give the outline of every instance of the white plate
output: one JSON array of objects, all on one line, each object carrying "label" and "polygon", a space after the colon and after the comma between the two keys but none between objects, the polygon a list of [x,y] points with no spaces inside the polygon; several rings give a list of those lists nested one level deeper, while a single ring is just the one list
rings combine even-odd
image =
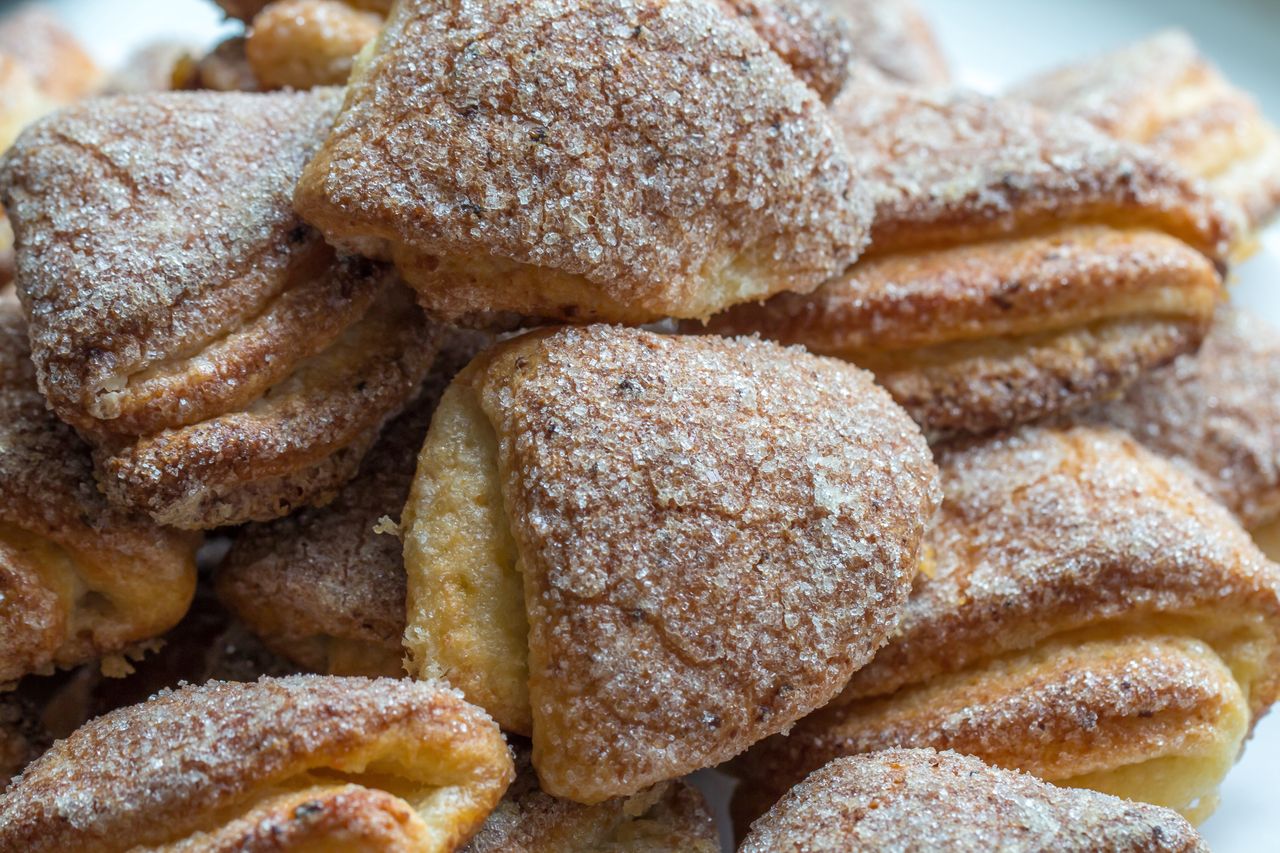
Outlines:
[{"label": "white plate", "polygon": [[[1274,122],[1280,122],[1280,81],[1274,59],[1280,37],[1280,3],[1275,0],[1237,0],[1209,3],[1196,0],[1058,0],[1039,2],[1009,0],[920,0],[932,18],[962,82],[993,92],[1029,73],[1060,62],[1115,47],[1170,25],[1184,27],[1233,81],[1254,93]],[[48,0],[105,65],[118,64],[135,46],[168,35],[210,44],[233,29],[211,2],[196,0]],[[1280,828],[1280,717],[1273,715],[1259,724],[1241,762],[1231,771],[1222,788],[1222,806],[1201,829],[1216,853],[1238,853],[1275,849]],[[1280,326],[1280,225],[1263,235],[1263,250],[1236,271],[1232,286],[1233,299]],[[699,781],[708,781],[721,815],[727,790],[722,781],[700,773]],[[0,2],[0,8],[17,4]]]}]

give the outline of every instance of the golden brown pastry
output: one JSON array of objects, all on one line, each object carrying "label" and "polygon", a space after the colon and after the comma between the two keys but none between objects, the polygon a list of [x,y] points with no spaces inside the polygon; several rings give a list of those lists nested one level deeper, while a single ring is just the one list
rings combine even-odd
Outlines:
[{"label": "golden brown pastry", "polygon": [[264,89],[286,88],[307,89],[315,86],[344,85],[349,77],[354,58],[365,45],[377,35],[382,23],[381,15],[356,9],[338,0],[278,0],[267,5],[254,17],[246,38],[246,56],[256,78]]},{"label": "golden brown pastry", "polygon": [[306,168],[295,198],[298,211],[337,246],[393,259],[429,314],[473,323],[518,315],[584,322],[596,319],[637,323],[669,317],[704,317],[726,306],[786,290],[810,290],[854,260],[865,241],[870,205],[817,94],[801,82],[745,19],[716,0],[644,0],[500,2],[446,9],[422,0],[397,3],[379,38],[357,63],[343,110],[327,142]]},{"label": "golden brown pastry", "polygon": [[945,500],[926,541],[931,549],[895,635],[831,705],[797,724],[790,734],[760,744],[740,762],[747,794],[739,808],[756,814],[792,783],[836,756],[896,747],[949,748],[1046,779],[1175,808],[1194,820],[1204,819],[1216,805],[1216,787],[1238,754],[1247,731],[1280,692],[1280,568],[1265,559],[1227,511],[1198,490],[1190,479],[1116,430],[1081,426],[1064,429],[1033,428],[939,451]]},{"label": "golden brown pastry", "polygon": [[313,671],[344,675],[403,675],[406,583],[401,540],[386,524],[399,517],[409,494],[416,459],[441,392],[454,375],[488,340],[487,335],[456,333],[446,343],[418,400],[387,428],[361,464],[360,471],[332,503],[320,508],[307,508],[274,522],[251,525],[239,534],[216,577],[220,597],[271,649]]},{"label": "golden brown pastry", "polygon": [[1215,192],[1238,207],[1249,229],[1260,227],[1280,209],[1280,133],[1264,116],[1253,99],[1232,85],[1200,51],[1186,33],[1172,29],[1107,54],[1044,73],[1015,87],[1010,95],[1087,120],[1117,138],[1146,145],[1208,181]]},{"label": "golden brown pastry", "polygon": [[898,851],[1060,851],[1110,851],[1114,853],[1139,853],[1209,851],[1197,832],[1175,812],[1094,792],[1057,787],[1023,773],[991,767],[974,757],[928,749],[895,749],[835,760],[808,776],[753,825],[739,849],[740,853],[836,853],[855,850]]},{"label": "golden brown pastry", "polygon": [[742,305],[711,320],[709,330],[722,334],[751,332],[847,359],[875,372],[879,380],[932,435],[988,431],[1076,408],[1123,388],[1144,372],[1196,347],[1207,329],[1219,296],[1230,230],[1220,207],[1177,170],[1138,149],[1115,142],[1079,120],[1049,116],[1032,108],[964,92],[927,92],[891,83],[873,72],[861,71],[832,107],[852,149],[870,153],[862,171],[875,187],[877,209],[870,249],[857,264],[810,295],[784,294],[758,305]]},{"label": "golden brown pastry", "polygon": [[[251,21],[267,6],[271,4],[272,0],[217,0],[218,5],[230,16],[247,22]],[[347,5],[357,9],[385,14],[390,10],[393,0],[342,0]]]},{"label": "golden brown pastry", "polygon": [[297,94],[162,93],[96,100],[62,112],[28,131],[0,167],[0,181],[16,236],[21,295],[31,317],[33,352],[43,390],[53,410],[95,444],[100,485],[115,503],[144,510],[163,523],[189,529],[276,518],[297,507],[325,501],[353,474],[380,427],[411,398],[432,360],[434,333],[412,304],[411,295],[384,266],[336,253],[291,211],[290,197],[302,165],[325,134],[342,98],[338,90]]},{"label": "golden brown pastry", "polygon": [[55,16],[35,4],[27,4],[17,11],[0,18],[0,54],[14,59],[33,75],[37,89],[58,105],[64,105],[92,94],[100,83],[101,73],[89,55],[70,32],[65,29]]},{"label": "golden brown pastry", "polygon": [[158,527],[144,516],[111,507],[94,486],[89,450],[73,432],[49,413],[38,390],[25,329],[15,300],[0,294],[0,650],[0,686],[33,672],[44,672],[123,652],[138,642],[159,635],[177,623],[190,604],[195,584],[195,537]]},{"label": "golden brown pastry", "polygon": [[841,90],[848,77],[849,64],[855,55],[849,23],[841,16],[832,13],[823,0],[720,0],[723,4],[750,24],[757,33],[791,68],[796,75],[818,93],[824,102],[830,102]]},{"label": "golden brown pastry", "polygon": [[512,759],[496,724],[444,684],[405,680],[297,676],[250,683],[216,682],[169,692],[89,722],[35,761],[0,799],[0,849],[118,851],[140,848],[167,850],[307,850],[330,849],[452,851],[462,847],[501,798],[513,775]]},{"label": "golden brown pastry", "polygon": [[1250,530],[1262,528],[1280,517],[1280,331],[1240,308],[1225,305],[1218,310],[1212,330],[1196,355],[1186,355],[1135,383],[1124,397],[1099,407],[1097,417],[1122,428],[1153,451],[1174,461],[1206,492],[1227,507]]},{"label": "golden brown pastry", "polygon": [[854,60],[871,66],[892,78],[911,84],[926,86],[939,86],[949,82],[950,76],[947,60],[929,23],[913,0],[822,0],[830,10],[848,22]]},{"label": "golden brown pastry", "polygon": [[404,515],[410,670],[424,677],[445,676],[507,729],[533,737],[533,757],[544,791],[583,803],[601,802],[727,759],[826,701],[889,633],[915,568],[919,538],[936,500],[933,466],[918,430],[866,374],[849,366],[755,340],[668,336],[604,326],[535,332],[487,350],[458,375],[436,409]]},{"label": "golden brown pastry", "polygon": [[717,853],[720,849],[715,825],[701,794],[684,781],[661,782],[630,797],[615,798],[591,807],[552,797],[540,789],[528,748],[519,744],[515,747],[517,776],[504,797],[464,853],[644,853]]}]

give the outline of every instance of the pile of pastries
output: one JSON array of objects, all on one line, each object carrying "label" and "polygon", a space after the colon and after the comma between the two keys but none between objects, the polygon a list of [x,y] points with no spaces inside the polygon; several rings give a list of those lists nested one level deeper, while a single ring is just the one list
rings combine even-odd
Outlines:
[{"label": "pile of pastries", "polygon": [[[1229,305],[1227,280],[1280,204],[1280,134],[1183,34],[1172,32],[1027,80],[998,97],[958,87],[927,21],[909,0],[222,0],[246,30],[209,51],[156,43],[107,73],[45,12],[25,8],[0,27],[0,613],[0,850],[718,851],[933,849],[1196,850],[1219,785],[1280,690],[1280,553],[1280,332]],[[731,825],[717,826],[689,774],[713,768],[735,780]]]}]

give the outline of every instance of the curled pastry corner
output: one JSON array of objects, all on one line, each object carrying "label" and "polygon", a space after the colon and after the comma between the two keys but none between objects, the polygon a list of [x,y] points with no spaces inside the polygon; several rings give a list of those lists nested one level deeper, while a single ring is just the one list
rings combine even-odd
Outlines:
[{"label": "curled pastry corner", "polygon": [[197,536],[162,528],[144,516],[112,507],[95,488],[90,452],[73,430],[52,416],[38,390],[25,327],[15,300],[0,297],[0,480],[4,485],[4,498],[0,502],[0,648],[0,683],[11,682],[27,674],[68,667],[126,650],[139,641],[159,635],[179,621],[189,605],[195,588]]},{"label": "curled pastry corner", "polygon": [[1148,152],[1113,140],[1078,119],[1055,117],[1029,106],[962,91],[927,91],[905,87],[863,68],[839,96],[832,110],[878,199],[870,247],[859,262],[811,294],[782,294],[761,304],[744,304],[713,318],[705,329],[721,334],[757,333],[868,367],[935,440],[959,433],[982,433],[1082,407],[1123,389],[1144,372],[1196,348],[1209,326],[1220,293],[1232,227],[1223,209],[1189,177]]},{"label": "curled pastry corner", "polygon": [[740,853],[767,853],[789,850],[824,853],[853,850],[944,850],[972,853],[1000,849],[1130,853],[1206,853],[1209,848],[1186,820],[1170,810],[1089,791],[1054,786],[1024,773],[992,767],[973,757],[930,749],[893,749],[836,759],[809,775],[752,825],[739,848]]},{"label": "curled pastry corner", "polygon": [[[328,140],[306,168],[294,199],[298,211],[338,247],[393,260],[430,315],[473,324],[512,314],[577,322],[604,320],[637,324],[673,317],[704,317],[731,304],[787,290],[810,290],[854,260],[865,243],[870,205],[817,93],[802,82],[742,16],[731,14],[719,0],[589,3],[578,0],[491,3],[442,11],[424,0],[399,2],[374,44],[362,54],[350,79],[347,101]],[[447,76],[431,70],[443,62],[455,70]]]},{"label": "curled pastry corner", "polygon": [[1030,429],[941,449],[939,456],[945,499],[928,537],[932,570],[919,576],[895,635],[830,705],[798,723],[787,737],[775,737],[755,747],[736,767],[747,781],[741,812],[758,814],[788,786],[833,757],[892,747],[937,747],[973,754],[1000,766],[1022,769],[1055,783],[1091,788],[1180,810],[1192,820],[1203,820],[1214,809],[1218,784],[1237,757],[1249,730],[1280,693],[1280,569],[1264,557],[1236,521],[1185,475],[1114,429],[1080,426]]},{"label": "curled pastry corner", "polygon": [[1252,97],[1234,86],[1183,31],[1168,30],[1106,54],[1045,72],[1015,86],[1009,94],[1057,112],[1079,116],[1119,139],[1145,145],[1207,181],[1212,190],[1234,206],[1244,226],[1234,252],[1239,255],[1250,249],[1249,235],[1280,212],[1280,132],[1265,117]]},{"label": "curled pastry corner", "polygon": [[509,730],[533,736],[533,758],[545,791],[581,802],[598,803],[724,760],[828,700],[831,688],[864,663],[890,629],[915,567],[919,537],[936,501],[932,464],[917,429],[862,370],[756,340],[666,336],[609,326],[535,332],[494,347],[473,361],[446,390],[428,433],[403,519],[409,614],[405,640],[414,673],[446,676]]},{"label": "curled pastry corner", "polygon": [[499,801],[514,775],[510,752],[496,724],[455,691],[437,682],[293,675],[248,683],[216,682],[162,692],[143,704],[130,706],[90,721],[32,763],[0,799],[0,847],[7,849],[113,851],[149,847],[175,851],[253,849],[270,842],[274,849],[309,848],[340,842],[373,850],[415,850],[444,853],[462,848]]}]

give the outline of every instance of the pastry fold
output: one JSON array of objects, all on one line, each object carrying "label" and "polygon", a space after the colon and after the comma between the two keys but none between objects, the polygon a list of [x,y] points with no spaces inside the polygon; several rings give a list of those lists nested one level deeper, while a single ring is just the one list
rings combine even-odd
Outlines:
[{"label": "pastry fold", "polygon": [[407,0],[396,5],[376,42],[357,60],[344,106],[331,135],[308,165],[296,192],[295,207],[337,247],[392,259],[429,314],[449,321],[488,322],[523,317],[643,323],[670,317],[705,317],[729,305],[786,290],[809,291],[853,261],[865,243],[871,205],[817,93],[802,82],[742,15],[720,0],[496,3],[473,5]]},{"label": "pastry fold", "polygon": [[1248,231],[1262,226],[1280,210],[1280,134],[1249,95],[1235,87],[1199,50],[1187,33],[1172,29],[1109,53],[1038,75],[1014,87],[1009,94],[1054,111],[1081,117],[1114,137],[1147,146],[1205,180],[1216,193],[1236,207]]},{"label": "pastry fold", "polygon": [[0,799],[0,848],[35,851],[75,849],[87,851],[160,850],[303,850],[332,849],[452,851],[462,847],[497,803],[514,775],[510,753],[496,725],[454,691],[437,683],[310,676],[297,676],[250,683],[217,682],[171,691],[89,722],[36,760]]},{"label": "pastry fold", "polygon": [[844,19],[848,23],[855,61],[871,66],[891,78],[919,86],[940,86],[949,83],[951,75],[946,57],[928,20],[913,0],[821,0],[832,13]]},{"label": "pastry fold", "polygon": [[663,782],[628,797],[620,797],[589,806],[551,797],[540,789],[527,746],[515,746],[517,776],[505,796],[463,853],[593,853],[604,850],[614,853],[717,853],[720,849],[716,827],[700,792],[684,781]]},{"label": "pastry fold", "polygon": [[1264,558],[1235,520],[1182,473],[1116,430],[1081,426],[1061,429],[1035,428],[941,450],[939,461],[946,498],[927,538],[928,556],[895,635],[831,705],[797,724],[788,737],[774,737],[745,756],[740,767],[758,810],[790,783],[836,756],[892,747],[936,746],[973,754],[1000,766],[1024,769],[1053,782],[1086,787],[1175,808],[1195,820],[1204,819],[1215,806],[1217,784],[1238,755],[1246,733],[1280,691],[1280,569]]},{"label": "pastry fold", "polygon": [[383,526],[399,516],[410,493],[415,461],[441,393],[457,371],[490,340],[485,334],[456,332],[448,337],[422,391],[406,412],[390,423],[362,462],[359,472],[330,505],[305,509],[273,522],[250,525],[238,534],[216,577],[219,596],[268,647],[309,670],[340,675],[403,675],[406,583],[401,539]]},{"label": "pastry fold", "polygon": [[290,196],[303,164],[322,139],[340,104],[340,91],[320,90],[304,94],[168,93],[101,99],[64,111],[31,129],[4,161],[0,175],[17,239],[17,260],[41,387],[54,411],[94,443],[101,485],[111,499],[176,527],[203,528],[269,518],[327,499],[350,476],[382,424],[402,407],[426,373],[434,351],[434,334],[388,269],[359,258],[337,255],[290,210]]},{"label": "pastry fold", "polygon": [[191,602],[196,580],[196,537],[160,527],[146,517],[110,506],[94,486],[90,451],[70,428],[50,415],[38,390],[25,328],[17,304],[10,298],[0,298],[0,570],[0,686],[33,672],[44,672],[123,652],[137,642],[159,635],[179,621]]},{"label": "pastry fold", "polygon": [[832,105],[851,150],[866,152],[862,164],[878,200],[871,245],[859,262],[809,295],[783,294],[761,304],[740,306],[711,319],[709,330],[719,333],[755,333],[864,365],[933,436],[994,430],[1070,409],[1120,390],[1147,370],[1195,348],[1206,331],[1220,293],[1230,228],[1223,210],[1189,178],[1152,155],[1110,139],[1081,121],[1051,116],[1029,107],[959,91],[926,91],[900,86],[864,69]]},{"label": "pastry fold", "polygon": [[1122,398],[1102,405],[1094,413],[1099,419],[1125,430],[1155,453],[1172,460],[1195,479],[1198,485],[1230,510],[1251,532],[1270,526],[1280,515],[1280,330],[1236,307],[1225,305],[1218,310],[1213,326],[1198,353],[1185,355],[1134,384]]},{"label": "pastry fold", "polygon": [[892,749],[865,755],[836,759],[810,775],[753,825],[739,849],[740,853],[775,853],[782,851],[821,853],[856,850],[942,850],[978,853],[993,850],[1113,851],[1117,853],[1148,853],[1174,851],[1207,853],[1208,847],[1189,824],[1173,811],[1089,791],[1060,788],[1023,773],[992,767],[973,757],[930,749]]},{"label": "pastry fold", "polygon": [[724,760],[824,703],[888,635],[909,586],[922,528],[935,506],[934,468],[918,430],[866,374],[847,365],[759,341],[667,336],[602,326],[528,334],[485,352],[460,373],[443,397],[425,442],[404,519],[410,667],[422,676],[445,676],[510,731],[533,735],[533,761],[547,793],[586,803],[598,803]]}]

